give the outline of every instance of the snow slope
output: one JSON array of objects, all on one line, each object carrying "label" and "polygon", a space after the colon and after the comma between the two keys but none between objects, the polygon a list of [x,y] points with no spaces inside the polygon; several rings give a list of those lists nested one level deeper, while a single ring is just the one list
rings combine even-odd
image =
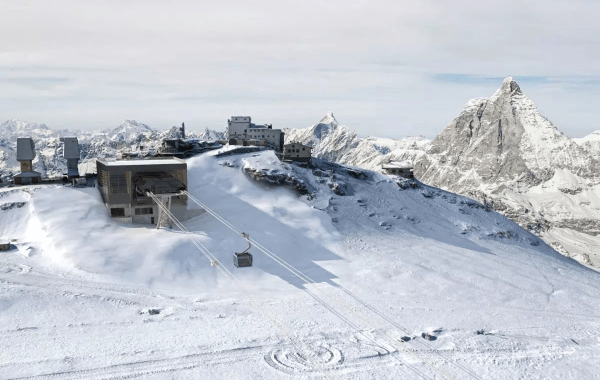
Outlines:
[{"label": "snow slope", "polygon": [[[441,190],[364,170],[360,172],[317,159],[320,173],[282,163],[269,151],[216,158],[214,151],[188,160],[190,193],[316,282],[310,286],[253,247],[254,268],[234,269],[230,256],[245,247],[245,241],[205,212],[183,223],[256,297],[258,308],[217,272],[181,232],[115,223],[108,217],[96,188],[31,187],[0,191],[0,227],[3,235],[14,238],[16,249],[0,255],[0,346],[11,350],[0,350],[0,378],[75,379],[127,378],[236,379],[324,378],[375,379],[419,378],[428,379],[593,379],[599,370],[600,328],[599,274],[555,252],[541,240],[500,215],[471,200]],[[308,191],[300,197],[290,188],[271,185],[282,179]],[[286,328],[278,329],[260,311],[279,321]],[[299,348],[290,343],[286,332],[302,343]]]}]

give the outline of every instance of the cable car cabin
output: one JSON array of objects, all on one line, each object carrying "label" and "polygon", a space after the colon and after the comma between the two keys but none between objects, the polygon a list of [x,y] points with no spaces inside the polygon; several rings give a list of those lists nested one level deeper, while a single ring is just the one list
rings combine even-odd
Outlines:
[{"label": "cable car cabin", "polygon": [[251,244],[249,239],[249,234],[245,233],[246,232],[241,232],[241,236],[248,241],[248,247],[243,251],[234,253],[233,260],[234,265],[238,268],[247,267],[251,267],[253,259],[252,255],[248,252],[251,248]]},{"label": "cable car cabin", "polygon": [[238,268],[247,267],[252,267],[253,256],[250,253],[246,252],[243,252],[239,253],[234,253],[233,260],[234,265]]}]

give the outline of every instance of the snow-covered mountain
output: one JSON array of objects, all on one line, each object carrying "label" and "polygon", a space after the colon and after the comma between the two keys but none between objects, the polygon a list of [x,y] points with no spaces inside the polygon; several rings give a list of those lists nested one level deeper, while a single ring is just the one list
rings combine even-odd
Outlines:
[{"label": "snow-covered mountain", "polygon": [[541,115],[531,100],[524,95],[519,86],[512,78],[506,78],[499,89],[489,98],[478,98],[469,101],[459,115],[432,141],[425,154],[416,159],[415,174],[422,182],[459,193],[489,204],[496,210],[516,221],[522,226],[537,233],[547,242],[564,254],[572,256],[589,265],[600,266],[600,158],[598,154],[598,133],[582,139],[571,139],[565,136],[547,119]]},{"label": "snow-covered mountain", "polygon": [[[33,163],[35,170],[48,177],[61,176],[66,170],[66,164],[62,157],[62,145],[59,137],[77,136],[81,150],[80,173],[95,172],[95,159],[115,158],[118,151],[124,151],[133,152],[143,150],[152,152],[156,150],[163,139],[181,137],[180,128],[175,126],[163,131],[156,130],[145,124],[132,120],[125,120],[120,125],[113,129],[90,131],[83,131],[53,130],[44,124],[27,123],[19,120],[8,120],[0,125],[0,178],[7,179],[20,171],[19,164],[16,160],[16,138],[21,137],[33,137],[36,149],[36,157]],[[224,133],[206,129],[201,132],[186,132],[186,138],[207,141],[224,140]]]},{"label": "snow-covered mountain", "polygon": [[325,159],[342,164],[355,166],[377,171],[381,171],[381,165],[393,161],[413,161],[423,153],[430,140],[423,137],[409,137],[402,139],[393,139],[373,137],[362,138],[345,126],[339,125],[333,114],[329,112],[320,122],[307,128],[299,129],[285,129],[285,137],[286,143],[293,142],[299,142],[313,147],[312,153],[314,157]]},{"label": "snow-covered mountain", "polygon": [[488,204],[525,228],[536,233],[557,250],[586,264],[600,267],[600,130],[582,138],[567,138],[547,119],[541,115],[532,101],[524,95],[519,86],[512,78],[507,78],[490,98],[478,98],[470,100],[456,119],[432,141],[418,137],[393,140],[372,137],[360,138],[354,131],[339,125],[330,112],[320,122],[308,128],[286,130],[286,142],[297,141],[313,146],[313,156],[373,170],[380,170],[382,163],[405,161],[414,162],[416,176],[425,183],[464,195]]}]

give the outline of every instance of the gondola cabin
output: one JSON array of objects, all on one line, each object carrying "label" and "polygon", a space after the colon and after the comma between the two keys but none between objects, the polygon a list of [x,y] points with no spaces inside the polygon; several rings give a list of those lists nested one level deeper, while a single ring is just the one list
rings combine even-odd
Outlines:
[{"label": "gondola cabin", "polygon": [[238,268],[247,267],[251,267],[252,265],[253,258],[251,254],[247,252],[242,252],[240,253],[234,253],[233,260],[234,265]]}]

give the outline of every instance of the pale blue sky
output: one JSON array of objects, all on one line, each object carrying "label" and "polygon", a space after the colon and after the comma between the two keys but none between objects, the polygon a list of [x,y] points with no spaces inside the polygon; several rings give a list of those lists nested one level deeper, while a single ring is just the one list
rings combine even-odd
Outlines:
[{"label": "pale blue sky", "polygon": [[506,76],[513,76],[546,117],[568,136],[578,137],[600,129],[600,33],[597,19],[600,12],[599,1],[434,1],[248,1],[232,0],[215,2],[139,0],[33,1],[0,1],[0,120],[16,118],[46,124],[53,128],[86,129],[116,127],[123,119],[135,119],[159,129],[185,121],[189,129],[209,127],[223,131],[230,115],[251,115],[258,123],[272,123],[277,127],[305,127],[316,122],[328,111],[333,111],[338,121],[364,135],[399,137],[410,135],[436,136],[458,113],[470,98],[492,95]]}]

